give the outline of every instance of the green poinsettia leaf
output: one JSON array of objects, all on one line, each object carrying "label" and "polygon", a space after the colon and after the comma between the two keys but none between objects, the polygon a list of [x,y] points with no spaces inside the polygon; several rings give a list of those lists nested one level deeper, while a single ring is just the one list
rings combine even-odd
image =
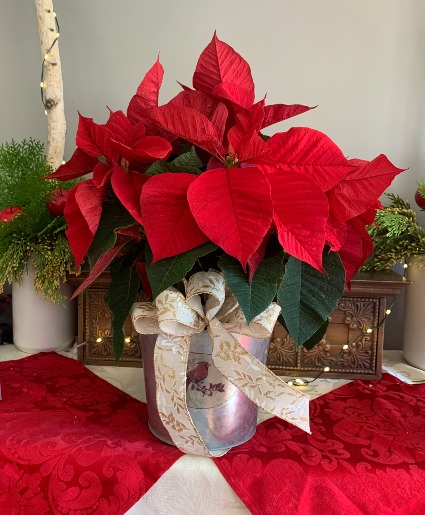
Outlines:
[{"label": "green poinsettia leaf", "polygon": [[286,326],[294,341],[297,348],[309,340],[325,322],[337,304],[344,291],[345,277],[345,270],[337,253],[333,252],[327,253],[323,254],[323,266],[328,274],[321,273],[310,265],[291,256],[285,267],[285,274],[278,291],[277,298],[278,302],[281,307]]},{"label": "green poinsettia leaf", "polygon": [[172,165],[180,169],[180,171],[185,171],[189,172],[195,169],[199,170],[202,166],[202,162],[196,153],[195,149],[193,146],[190,151],[182,154],[177,157],[177,158],[173,160]]},{"label": "green poinsettia leaf", "polygon": [[110,265],[111,282],[107,302],[110,309],[113,315],[112,325],[113,335],[113,344],[116,361],[118,362],[124,349],[124,324],[133,304],[136,300],[140,284],[139,276],[135,267],[125,257],[117,260]]},{"label": "green poinsettia leaf", "polygon": [[328,328],[329,324],[329,319],[327,319],[319,328],[308,340],[303,343],[303,346],[309,351],[314,348],[315,345],[321,341],[325,334]]},{"label": "green poinsettia leaf", "polygon": [[148,245],[146,248],[146,270],[152,290],[154,300],[160,293],[169,287],[184,279],[193,267],[197,259],[210,253],[217,249],[217,246],[210,241],[204,244],[184,253],[168,258],[163,259],[150,266],[152,259],[152,252]]},{"label": "green poinsettia leaf", "polygon": [[169,172],[181,172],[192,173],[198,175],[201,173],[202,162],[197,155],[194,146],[191,150],[180,155],[171,162],[167,162],[163,160],[156,161],[145,170],[145,175],[151,176]]},{"label": "green poinsettia leaf", "polygon": [[92,243],[87,254],[91,269],[101,256],[116,245],[117,238],[116,229],[120,229],[130,227],[136,223],[134,219],[119,201],[115,197],[111,197],[103,206],[100,222]]},{"label": "green poinsettia leaf", "polygon": [[159,174],[169,172],[170,170],[169,168],[171,163],[169,163],[163,160],[157,160],[148,167],[145,171],[145,175],[150,176],[158,175]]},{"label": "green poinsettia leaf", "polygon": [[219,259],[218,264],[224,276],[227,285],[235,296],[243,312],[248,324],[259,314],[268,307],[275,297],[277,290],[277,281],[282,278],[283,272],[283,252],[281,251],[269,257],[264,258],[257,268],[250,284],[248,275],[243,270],[238,260],[228,255],[224,255]]}]

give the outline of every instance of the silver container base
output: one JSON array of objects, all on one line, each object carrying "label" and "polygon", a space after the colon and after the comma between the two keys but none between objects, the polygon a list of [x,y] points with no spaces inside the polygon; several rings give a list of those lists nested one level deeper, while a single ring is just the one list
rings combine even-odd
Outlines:
[{"label": "silver container base", "polygon": [[[191,337],[191,343],[187,371],[187,380],[186,391],[188,408],[194,423],[209,450],[214,451],[225,450],[243,443],[250,439],[256,431],[258,407],[231,383],[214,367],[211,357],[211,341],[206,331]],[[140,335],[146,390],[149,425],[151,432],[163,442],[174,445],[168,432],[161,420],[157,411],[153,358],[157,335]],[[235,339],[261,362],[266,363],[269,339],[258,339],[242,335],[234,334]]]}]

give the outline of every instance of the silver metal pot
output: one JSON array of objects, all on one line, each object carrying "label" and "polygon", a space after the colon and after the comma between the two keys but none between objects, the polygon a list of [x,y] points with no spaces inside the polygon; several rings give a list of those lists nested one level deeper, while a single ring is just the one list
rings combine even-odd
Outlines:
[{"label": "silver metal pot", "polygon": [[[258,407],[231,383],[214,367],[211,357],[212,345],[208,334],[205,330],[203,333],[192,335],[187,371],[186,391],[188,408],[194,423],[208,448],[212,451],[217,451],[231,448],[247,441],[254,435],[257,423]],[[161,440],[169,444],[174,445],[168,432],[160,418],[157,409],[153,357],[157,335],[140,335],[146,390],[149,425],[151,432]],[[266,363],[269,339],[258,339],[242,335],[232,334],[242,346],[264,364]]]}]

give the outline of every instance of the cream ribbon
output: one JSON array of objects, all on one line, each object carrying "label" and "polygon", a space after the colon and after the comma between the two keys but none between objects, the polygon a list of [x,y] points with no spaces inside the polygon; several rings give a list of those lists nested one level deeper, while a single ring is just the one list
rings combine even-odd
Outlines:
[{"label": "cream ribbon", "polygon": [[309,432],[309,396],[290,386],[272,372],[243,347],[230,333],[241,334],[259,338],[270,338],[281,308],[274,302],[248,325],[235,297],[227,287],[221,274],[212,270],[193,274],[185,283],[186,296],[172,286],[160,294],[154,303],[144,302],[136,303],[132,310],[133,325],[139,334],[158,334],[154,355],[154,362],[156,389],[156,401],[160,417],[176,446],[185,453],[211,457],[225,454],[226,451],[214,454],[207,448],[193,422],[186,403],[186,375],[191,335],[207,329],[212,342],[212,361],[221,374],[262,409],[304,430]]}]

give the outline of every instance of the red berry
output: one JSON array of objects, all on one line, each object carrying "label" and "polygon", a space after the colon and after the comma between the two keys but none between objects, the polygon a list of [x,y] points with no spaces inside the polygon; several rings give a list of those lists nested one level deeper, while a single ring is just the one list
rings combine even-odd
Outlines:
[{"label": "red berry", "polygon": [[53,217],[57,217],[63,215],[69,192],[60,188],[56,188],[52,193],[49,200],[46,205],[49,212]]},{"label": "red berry", "polygon": [[18,206],[12,206],[6,208],[1,211],[0,212],[0,221],[3,222],[7,222],[14,218],[14,217],[22,212],[22,208]]},{"label": "red berry", "polygon": [[415,201],[418,206],[422,208],[424,208],[425,206],[425,197],[422,197],[418,189],[415,194]]}]

